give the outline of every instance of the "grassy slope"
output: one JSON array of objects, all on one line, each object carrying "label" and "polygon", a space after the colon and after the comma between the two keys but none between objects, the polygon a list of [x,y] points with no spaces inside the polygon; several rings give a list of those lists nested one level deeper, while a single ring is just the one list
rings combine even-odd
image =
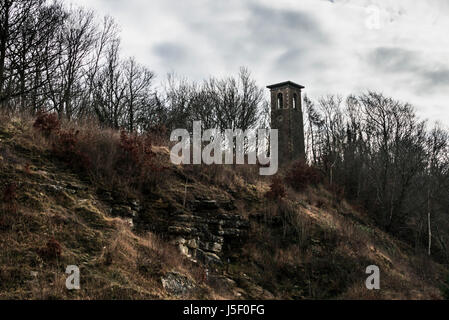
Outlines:
[{"label": "grassy slope", "polygon": [[[268,202],[262,197],[268,188],[267,182],[251,179],[247,172],[224,168],[170,168],[161,190],[149,202],[147,215],[141,218],[147,223],[156,222],[168,209],[182,206],[186,177],[190,181],[186,201],[199,197],[235,201],[235,211],[251,220],[250,237],[239,251],[225,253],[231,263],[212,271],[211,280],[204,284],[201,267],[183,258],[175,248],[147,232],[134,233],[127,221],[109,216],[107,206],[96,196],[96,188],[52,158],[50,144],[32,129],[32,121],[20,118],[12,119],[3,116],[0,120],[0,192],[9,183],[14,182],[18,185],[16,210],[8,210],[4,203],[0,209],[0,299],[69,299],[111,299],[238,298],[250,298],[257,299],[280,298],[431,299],[441,298],[438,286],[445,269],[423,257],[415,256],[412,249],[374,227],[367,217],[344,202],[338,202],[324,189],[310,189],[302,195],[289,190],[288,198],[277,204]],[[162,286],[160,278],[173,270],[186,276],[196,287],[186,295],[178,296],[167,293]],[[68,292],[65,288],[65,267],[73,263],[81,268],[81,290]],[[368,291],[364,288],[366,267],[373,263],[381,268],[381,291]],[[53,238],[62,246],[61,257],[53,258],[44,254],[48,241]]]}]

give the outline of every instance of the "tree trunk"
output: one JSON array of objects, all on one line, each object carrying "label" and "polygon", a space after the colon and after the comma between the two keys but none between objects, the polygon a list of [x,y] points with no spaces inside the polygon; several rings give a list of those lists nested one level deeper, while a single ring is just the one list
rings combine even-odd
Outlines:
[{"label": "tree trunk", "polygon": [[9,25],[10,3],[6,1],[3,5],[4,11],[4,16],[0,17],[0,57],[0,101],[6,100],[6,94],[4,93],[5,77],[5,67],[6,59],[7,43],[9,36]]},{"label": "tree trunk", "polygon": [[430,189],[429,187],[428,194],[428,212],[427,216],[428,224],[428,255],[431,256],[432,235],[431,226],[431,213],[430,194]]}]

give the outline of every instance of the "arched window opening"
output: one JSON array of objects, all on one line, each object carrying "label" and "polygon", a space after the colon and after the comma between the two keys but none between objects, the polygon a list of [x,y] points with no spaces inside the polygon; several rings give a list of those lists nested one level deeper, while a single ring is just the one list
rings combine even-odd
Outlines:
[{"label": "arched window opening", "polygon": [[284,106],[283,101],[283,97],[282,93],[279,93],[277,99],[277,107],[278,109],[282,109]]},{"label": "arched window opening", "polygon": [[297,94],[294,94],[293,97],[293,109],[297,109],[297,102],[298,102],[297,98]]}]

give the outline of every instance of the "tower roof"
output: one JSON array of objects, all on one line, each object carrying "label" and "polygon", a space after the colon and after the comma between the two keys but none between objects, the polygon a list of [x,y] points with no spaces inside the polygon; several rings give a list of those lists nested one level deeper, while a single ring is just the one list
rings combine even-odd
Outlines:
[{"label": "tower roof", "polygon": [[275,89],[279,87],[286,86],[291,86],[295,87],[299,89],[304,89],[305,87],[296,83],[295,83],[291,81],[287,81],[275,84],[266,87],[269,89]]}]

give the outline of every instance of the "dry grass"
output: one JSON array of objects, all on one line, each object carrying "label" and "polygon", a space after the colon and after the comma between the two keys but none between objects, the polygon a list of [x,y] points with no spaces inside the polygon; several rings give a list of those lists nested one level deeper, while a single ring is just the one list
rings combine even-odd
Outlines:
[{"label": "dry grass", "polygon": [[[98,217],[104,225],[104,230],[93,229],[91,224],[83,218],[66,213],[62,216],[43,216],[39,212],[25,212],[29,209],[21,208],[7,228],[3,227],[0,236],[1,259],[0,276],[1,281],[0,298],[9,299],[137,299],[169,298],[161,286],[160,277],[167,272],[176,271],[187,275],[198,282],[202,272],[199,267],[182,257],[174,246],[149,233],[142,236],[135,235],[126,222],[118,218],[110,218],[101,215]],[[71,264],[79,265],[81,272],[81,284],[82,290],[73,292],[66,289],[64,267]],[[62,256],[51,257],[41,254],[41,248],[46,248],[48,240],[54,237],[62,244]],[[69,230],[61,226],[70,219],[73,227]],[[43,228],[47,230],[40,233],[34,232]]]},{"label": "dry grass", "polygon": [[[91,172],[85,177],[55,161],[52,155],[53,139],[35,133],[32,117],[13,117],[0,114],[0,194],[11,181],[18,181],[16,210],[10,210],[2,204],[0,214],[0,299],[174,299],[162,287],[161,276],[173,270],[185,275],[198,286],[189,298],[236,298],[236,292],[242,292],[245,298],[268,298],[267,290],[277,298],[404,299],[441,299],[438,289],[439,275],[444,273],[444,268],[420,256],[415,256],[407,246],[381,231],[361,212],[322,187],[307,187],[301,193],[288,187],[286,197],[278,202],[263,198],[270,188],[270,180],[259,176],[257,166],[192,166],[176,167],[168,164],[168,150],[166,146],[153,147],[159,162],[168,166],[164,176],[165,184],[159,184],[150,208],[161,206],[163,213],[186,209],[182,202],[203,198],[232,201],[235,206],[233,211],[252,221],[249,239],[232,253],[234,259],[228,270],[218,270],[236,282],[228,288],[226,282],[204,283],[204,267],[193,263],[181,255],[176,247],[152,233],[144,232],[136,234],[125,220],[110,217],[106,206],[97,198],[95,190],[98,186],[119,190],[130,195],[138,193],[136,186],[116,170],[116,161],[120,156],[120,134],[116,131],[101,128],[94,122],[60,124],[63,130],[79,130],[78,148],[91,159]],[[82,290],[73,292],[65,289],[65,265],[79,265],[82,277]],[[369,291],[364,287],[366,266],[376,263],[381,269],[382,291]],[[61,246],[61,254],[52,258],[40,253],[53,237]],[[74,193],[58,187],[67,184],[80,186],[80,190]],[[158,218],[156,210],[149,219]]]},{"label": "dry grass", "polygon": [[[19,181],[17,192],[17,211],[6,210],[2,203],[0,210],[0,299],[153,299],[170,298],[161,286],[160,278],[165,272],[176,271],[195,279],[201,274],[201,270],[181,256],[175,247],[151,234],[135,235],[128,223],[120,218],[112,218],[105,213],[105,209],[90,187],[85,187],[76,175],[60,168],[50,160],[41,157],[50,154],[53,141],[38,134],[32,129],[33,119],[11,119],[1,114],[0,128],[0,149],[1,153],[0,192],[7,181]],[[80,139],[80,148],[85,152],[90,152],[99,166],[107,164],[108,155],[117,150],[115,144],[118,140],[116,133],[87,124]],[[65,287],[65,267],[72,264],[80,266],[81,275],[81,291],[68,291]],[[67,184],[81,187],[74,194],[58,186]],[[49,248],[58,248],[58,254],[50,254]],[[62,124],[63,128],[69,129],[74,124]]]},{"label": "dry grass", "polygon": [[[410,251],[403,252],[403,245],[397,245],[398,241],[377,228],[367,219],[344,201],[336,206],[332,194],[325,190],[309,188],[303,194],[290,190],[286,200],[275,202],[269,202],[265,205],[264,219],[253,225],[250,241],[244,248],[244,254],[261,273],[260,283],[265,283],[272,279],[279,279],[282,274],[290,276],[291,283],[278,283],[272,288],[274,295],[281,295],[283,291],[295,292],[295,283],[301,288],[296,297],[307,298],[327,298],[331,297],[345,299],[441,299],[441,294],[438,289],[439,275],[444,274],[439,266],[427,258],[421,259],[413,256]],[[382,291],[368,291],[365,286],[365,268],[373,264],[380,267]],[[328,282],[330,275],[332,280]]]}]

